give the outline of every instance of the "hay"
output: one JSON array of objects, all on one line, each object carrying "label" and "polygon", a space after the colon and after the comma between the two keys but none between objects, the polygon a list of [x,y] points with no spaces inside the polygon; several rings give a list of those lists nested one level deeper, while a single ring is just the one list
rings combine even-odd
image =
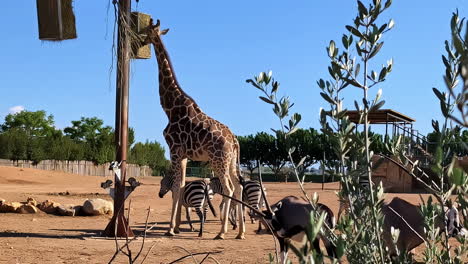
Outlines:
[{"label": "hay", "polygon": [[151,16],[147,14],[136,12],[131,12],[131,28],[134,34],[130,34],[132,40],[131,41],[132,50],[131,54],[131,58],[136,59],[147,59],[151,58],[151,50],[150,45],[141,46],[141,40],[146,37],[145,30],[149,25]]},{"label": "hay", "polygon": [[37,0],[38,27],[39,29],[39,39],[50,41],[58,41],[77,38],[76,29],[75,16],[73,12],[73,5],[72,7],[73,0]]}]

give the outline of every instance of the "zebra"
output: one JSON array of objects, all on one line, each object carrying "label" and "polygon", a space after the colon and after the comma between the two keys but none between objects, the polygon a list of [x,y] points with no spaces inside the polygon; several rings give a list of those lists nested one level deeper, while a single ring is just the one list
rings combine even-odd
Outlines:
[{"label": "zebra", "polygon": [[[189,224],[192,231],[194,230],[190,217],[189,208],[194,208],[196,212],[200,219],[200,228],[198,236],[201,237],[203,236],[203,227],[207,216],[208,206],[215,217],[217,217],[216,213],[211,202],[212,196],[213,198],[213,193],[208,183],[204,180],[194,180],[186,183],[182,190],[181,204],[185,207],[186,211],[186,216]],[[170,190],[171,190],[174,183],[174,178],[165,176],[162,180],[159,195],[160,199]]]},{"label": "zebra", "polygon": [[[265,206],[265,203],[261,191],[261,186],[259,182],[251,180],[246,180],[245,181],[243,177],[239,177],[240,182],[243,187],[242,200],[254,208],[259,210]],[[222,193],[222,187],[220,183],[219,178],[215,177],[210,179],[210,187],[214,193]],[[236,219],[237,221],[237,215],[235,209],[236,208],[233,204],[229,213],[229,220],[234,230],[237,228]],[[254,224],[256,219],[255,214],[251,209],[248,214],[249,214],[252,224]],[[262,225],[260,220],[257,232],[258,234],[262,229]],[[220,210],[222,211],[224,205],[222,202],[220,205]],[[266,189],[264,189],[265,195],[266,193]],[[235,203],[233,200],[232,202],[234,205]]]}]

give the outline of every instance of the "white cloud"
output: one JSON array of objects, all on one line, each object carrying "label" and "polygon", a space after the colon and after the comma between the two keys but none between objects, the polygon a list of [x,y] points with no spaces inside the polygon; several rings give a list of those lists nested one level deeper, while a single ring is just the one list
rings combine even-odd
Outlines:
[{"label": "white cloud", "polygon": [[14,106],[10,108],[9,109],[9,113],[11,114],[15,114],[23,111],[24,110],[25,110],[24,106],[18,105],[19,106]]}]

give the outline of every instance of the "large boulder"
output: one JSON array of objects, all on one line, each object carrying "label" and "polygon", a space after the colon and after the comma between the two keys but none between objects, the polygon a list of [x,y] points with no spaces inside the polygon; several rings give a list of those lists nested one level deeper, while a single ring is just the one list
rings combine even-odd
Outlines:
[{"label": "large boulder", "polygon": [[49,214],[55,214],[57,211],[57,207],[61,205],[62,204],[49,200],[47,200],[37,205],[38,208],[42,211]]},{"label": "large boulder", "polygon": [[34,214],[38,212],[38,208],[35,206],[31,204],[24,204],[16,210],[17,213],[22,214]]},{"label": "large boulder", "polygon": [[85,215],[99,215],[112,214],[113,212],[113,203],[109,201],[98,198],[94,199],[89,199],[84,202],[82,210]]},{"label": "large boulder", "polygon": [[0,213],[15,213],[19,208],[23,206],[23,204],[18,202],[13,202],[9,203],[3,202],[2,203],[0,206]]}]

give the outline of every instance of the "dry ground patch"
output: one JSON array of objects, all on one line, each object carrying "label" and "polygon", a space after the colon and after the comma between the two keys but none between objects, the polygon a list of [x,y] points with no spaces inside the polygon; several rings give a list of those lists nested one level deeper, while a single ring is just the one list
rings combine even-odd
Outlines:
[{"label": "dry ground patch", "polygon": [[[115,244],[113,240],[94,239],[107,225],[110,217],[65,217],[42,214],[29,215],[11,214],[0,214],[0,263],[107,263],[115,251]],[[149,220],[150,224],[157,223],[156,228],[147,234],[149,239],[146,248],[156,242],[155,247],[145,263],[167,263],[187,254],[179,246],[194,252],[223,251],[213,256],[221,263],[267,263],[269,253],[275,252],[271,236],[267,234],[258,235],[254,233],[257,226],[247,221],[247,229],[246,240],[235,240],[236,232],[232,231],[228,233],[227,239],[223,241],[213,240],[220,228],[220,221],[209,214],[203,239],[197,238],[197,232],[189,232],[187,223],[181,225],[183,233],[172,238],[162,236],[168,227],[171,207],[171,199],[169,195],[162,199],[157,197],[160,177],[141,178],[142,185],[131,195],[132,207],[130,223],[135,232],[143,230],[148,206],[150,206],[152,210]],[[86,198],[100,197],[110,199],[100,185],[105,177],[83,176],[59,172],[17,168],[0,166],[0,197],[9,201],[24,201],[29,197],[33,197],[38,201],[50,199],[63,204],[82,204]],[[320,201],[330,206],[335,213],[339,210],[335,192],[339,186],[335,183],[325,184],[325,190],[321,191],[321,184],[306,184],[307,191],[311,193],[315,191],[320,195]],[[269,201],[274,202],[288,195],[299,195],[299,190],[296,183],[267,183]],[[389,199],[397,195],[414,203],[419,203],[419,194],[388,194]],[[124,257],[120,257],[115,263],[127,263]],[[132,244],[136,252],[140,245],[138,241]],[[221,198],[217,197],[214,204],[218,205]],[[183,263],[192,263],[188,258]],[[194,213],[191,219],[198,219]],[[209,260],[204,263],[215,263]],[[195,229],[200,226],[196,222]]]}]

